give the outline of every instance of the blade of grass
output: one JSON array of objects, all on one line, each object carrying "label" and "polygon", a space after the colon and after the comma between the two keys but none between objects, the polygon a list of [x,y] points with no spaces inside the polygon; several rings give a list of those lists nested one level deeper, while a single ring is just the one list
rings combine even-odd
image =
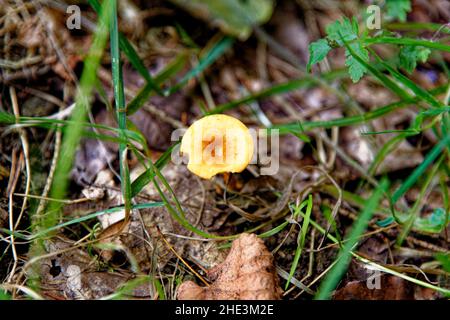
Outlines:
[{"label": "blade of grass", "polygon": [[[181,80],[174,86],[165,90],[164,95],[168,96],[174,93],[184,86],[191,79],[196,77],[219,58],[222,54],[230,48],[234,42],[234,39],[230,37],[223,37],[208,51],[204,55],[200,60],[196,67],[195,67],[185,74]],[[139,93],[128,105],[128,114],[130,115],[137,111],[148,99],[151,95],[152,91],[152,86],[148,84],[141,89]],[[162,72],[156,79],[158,85],[168,77],[182,69],[187,61],[188,55],[182,54],[179,58],[174,61],[172,65],[169,65],[168,69]]]},{"label": "blade of grass", "polygon": [[142,275],[130,280],[124,284],[117,290],[113,293],[104,297],[100,298],[100,300],[117,300],[124,299],[124,296],[131,295],[132,297],[133,293],[133,290],[138,287],[143,285],[146,283],[150,283],[155,282],[153,281],[157,279],[150,276],[142,276]]},{"label": "blade of grass", "polygon": [[0,300],[10,300],[12,299],[11,295],[10,295],[5,291],[2,289],[0,289]]},{"label": "blade of grass", "polygon": [[430,31],[436,31],[441,30],[441,32],[445,33],[450,34],[450,26],[435,23],[423,22],[390,22],[392,23],[388,23],[384,26],[388,29],[395,30],[413,31],[411,30],[422,32],[425,30]]},{"label": "blade of grass", "polygon": [[[152,181],[151,175],[152,173],[151,169],[149,168],[139,175],[133,182],[131,186],[131,193],[132,197],[136,196],[146,185]],[[155,163],[154,166],[160,170],[162,170],[165,165],[170,161],[171,154],[173,150],[179,143],[179,141],[168,148],[158,159]]]},{"label": "blade of grass", "polygon": [[[65,196],[68,183],[67,178],[72,167],[75,152],[80,140],[83,128],[81,123],[84,121],[90,103],[89,101],[96,82],[96,75],[108,37],[108,27],[112,9],[112,2],[106,1],[102,4],[99,20],[92,44],[89,50],[84,66],[78,91],[76,97],[76,105],[71,117],[71,123],[68,127],[68,134],[64,135],[61,147],[61,158],[55,170],[53,183],[51,190],[51,197],[57,199],[61,199]],[[56,223],[58,216],[58,212],[62,205],[57,203],[52,203],[49,211],[54,213],[44,216],[38,224],[40,228],[47,229]]]},{"label": "blade of grass", "polygon": [[402,230],[397,238],[397,246],[401,246],[404,240],[408,235],[416,220],[420,209],[420,205],[422,204],[422,200],[426,193],[429,186],[436,175],[439,169],[440,165],[444,158],[442,155],[432,168],[430,172],[427,176],[423,184],[422,184],[420,192],[415,202],[413,207],[409,213],[409,215],[403,226]]},{"label": "blade of grass", "polygon": [[257,93],[251,94],[240,99],[223,104],[209,111],[208,114],[212,114],[223,113],[223,112],[234,108],[240,105],[247,104],[257,100],[284,93],[314,84],[316,81],[308,77],[298,79],[279,84],[263,90]]},{"label": "blade of grass", "polygon": [[388,154],[400,143],[409,136],[413,135],[414,134],[406,133],[402,133],[392,138],[383,144],[382,148],[379,151],[372,162],[368,169],[369,174],[374,176],[379,166]]},{"label": "blade of grass", "polygon": [[[147,144],[145,137],[141,134],[132,130],[116,128],[104,125],[81,121],[79,123],[72,120],[61,120],[42,117],[20,117],[17,122],[22,126],[36,126],[48,129],[61,129],[63,133],[70,132],[71,126],[78,125],[82,126],[82,134],[86,136],[101,139],[106,139],[112,141],[120,142],[121,141],[132,140],[138,143],[143,147]],[[98,134],[84,128],[92,128],[110,131],[120,137],[111,136],[103,134]],[[128,138],[125,140],[121,140],[120,135],[121,133]],[[13,130],[18,125],[14,124],[10,126]],[[0,111],[0,116],[3,114]]]},{"label": "blade of grass", "polygon": [[375,37],[371,38],[367,38],[363,41],[368,44],[374,44],[378,43],[389,44],[404,45],[421,46],[433,49],[441,50],[446,52],[450,52],[450,46],[442,43],[425,40],[408,38],[385,37]]},{"label": "blade of grass", "polygon": [[[117,13],[117,0],[112,0],[112,8],[110,23],[110,41],[112,65],[112,73],[115,103],[118,122],[118,125],[121,130],[119,134],[120,138],[127,140],[127,136],[123,130],[127,130],[127,118],[125,106],[125,98],[122,73],[122,69],[120,61],[119,41],[119,37]],[[127,159],[127,143],[119,143],[119,155],[120,169],[121,187],[125,210],[125,221],[124,225],[129,221],[131,208],[131,185],[130,176]]]},{"label": "blade of grass", "polygon": [[289,221],[284,221],[284,222],[277,226],[272,229],[258,235],[258,237],[263,238],[267,238],[272,236],[282,231],[288,224],[289,226]]},{"label": "blade of grass", "polygon": [[[181,70],[185,65],[187,61],[187,54],[183,53],[165,68],[161,73],[156,76],[155,81],[158,85],[163,82],[174,74]],[[127,115],[131,115],[141,108],[148,100],[152,94],[153,88],[151,84],[147,83],[139,92],[137,96],[128,104],[127,109]]]},{"label": "blade of grass", "polygon": [[224,36],[202,57],[201,57],[197,66],[192,69],[183,76],[183,77],[176,85],[165,91],[165,94],[168,95],[172,94],[177,91],[185,85],[191,79],[196,77],[220,57],[229,49],[231,48],[234,42],[234,38],[228,36]]},{"label": "blade of grass", "polygon": [[[141,164],[143,164],[149,172],[149,176],[159,195],[164,203],[167,210],[172,217],[185,228],[190,231],[194,232],[196,234],[206,238],[226,240],[235,238],[237,235],[229,236],[219,236],[211,234],[199,229],[194,226],[186,219],[182,208],[175,194],[170,186],[164,177],[156,166],[150,161],[145,161],[142,156],[137,150],[133,148],[134,152]],[[172,199],[175,203],[175,209],[166,195],[162,190],[157,179],[159,179],[167,190],[171,195]]]},{"label": "blade of grass", "polygon": [[419,98],[428,103],[435,108],[439,108],[443,107],[441,103],[437,100],[429,93],[425,90],[417,85],[412,81],[408,78],[397,71],[389,65],[382,60],[373,50],[369,48],[369,49],[373,56],[375,56],[379,63],[398,81],[415,93]]},{"label": "blade of grass", "polygon": [[[163,95],[163,93],[152,77],[142,61],[139,56],[125,36],[121,33],[119,33],[119,44],[120,48],[128,58],[130,62],[133,66],[141,75],[147,82],[148,85],[160,95]],[[98,13],[100,9],[100,4],[98,0],[89,0],[89,3],[94,10]]]},{"label": "blade of grass", "polygon": [[[286,291],[289,286],[290,282],[297,268],[300,257],[304,247],[310,220],[310,216],[312,211],[313,202],[311,193],[306,201],[307,203],[306,211],[304,217],[303,223],[301,228],[300,235],[297,248],[295,254],[293,262],[290,270],[288,279],[285,288]],[[294,212],[294,216],[299,215],[299,210],[298,212]]]},{"label": "blade of grass", "polygon": [[[418,101],[418,98],[409,98],[404,100],[392,103],[387,105],[362,114],[349,117],[345,117],[326,121],[310,121],[302,122],[303,132],[316,128],[327,128],[358,125],[383,116],[401,108],[403,108]],[[299,130],[298,129],[298,122],[291,123],[274,125],[272,128],[279,129],[280,134],[284,134]],[[445,86],[442,86],[429,92],[435,96],[445,91]]]},{"label": "blade of grass", "polygon": [[361,213],[357,221],[353,224],[352,229],[344,245],[340,251],[338,257],[337,256],[338,261],[330,271],[322,282],[315,299],[322,300],[330,298],[332,292],[336,287],[342,277],[350,262],[351,251],[356,244],[360,235],[364,232],[367,227],[368,222],[381,199],[384,192],[386,192],[388,188],[388,180],[383,179],[368,201],[366,206]]},{"label": "blade of grass", "polygon": [[[10,235],[12,234],[18,238],[22,239],[27,241],[37,239],[51,232],[59,229],[65,227],[82,222],[90,220],[94,218],[108,214],[122,211],[125,208],[122,206],[112,208],[85,215],[79,218],[74,219],[56,225],[44,230],[38,232],[31,235],[27,235],[23,233],[17,232],[11,233],[9,229],[1,228],[0,231]],[[164,206],[164,203],[160,202],[152,202],[150,203],[144,203],[136,204],[131,207],[134,209],[145,209]]]},{"label": "blade of grass", "polygon": [[159,280],[159,279],[155,277],[153,281],[153,283],[155,287],[158,294],[159,300],[166,300],[166,297],[163,286]]},{"label": "blade of grass", "polygon": [[435,159],[439,156],[444,148],[450,141],[450,134],[447,134],[444,138],[429,151],[425,157],[424,161],[416,168],[414,170],[408,177],[404,182],[394,193],[392,197],[392,201],[394,204],[407,192],[424,173],[431,163],[433,163]]}]

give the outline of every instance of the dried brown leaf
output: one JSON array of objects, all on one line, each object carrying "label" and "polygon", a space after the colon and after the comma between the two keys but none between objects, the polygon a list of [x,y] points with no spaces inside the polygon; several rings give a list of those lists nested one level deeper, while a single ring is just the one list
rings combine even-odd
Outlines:
[{"label": "dried brown leaf", "polygon": [[228,256],[224,262],[208,271],[209,278],[216,281],[209,287],[201,287],[191,281],[184,282],[178,289],[178,300],[272,300],[281,298],[282,290],[279,286],[278,280],[273,262],[273,257],[264,244],[263,241],[253,234],[242,234],[239,238],[234,241]]}]

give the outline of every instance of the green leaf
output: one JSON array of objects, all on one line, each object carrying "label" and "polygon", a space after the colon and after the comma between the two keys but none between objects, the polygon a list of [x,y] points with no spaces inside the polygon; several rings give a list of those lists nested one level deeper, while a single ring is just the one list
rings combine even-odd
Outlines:
[{"label": "green leaf", "polygon": [[[355,52],[363,61],[369,63],[369,54],[361,42],[352,42],[350,41],[358,39],[359,31],[358,23],[356,18],[350,19],[346,17],[341,21],[336,21],[330,24],[326,27],[327,37],[330,43],[335,43],[340,46],[344,46],[345,42],[353,50],[346,50],[345,54],[346,56],[346,60],[345,64],[349,67],[348,71],[353,82],[358,82],[367,71],[366,67],[352,55],[351,51]],[[322,50],[324,50],[322,43],[321,45]],[[326,55],[328,53],[329,49],[325,54]],[[311,53],[311,46],[310,51]]]},{"label": "green leaf", "polygon": [[0,300],[11,300],[11,297],[7,292],[0,288]]},{"label": "green leaf", "polygon": [[221,29],[225,33],[239,37],[242,41],[248,38],[254,25],[258,25],[266,22],[272,14],[274,2],[273,0],[185,0],[170,0],[174,3],[188,11],[193,15],[207,21]]},{"label": "green leaf", "polygon": [[[349,67],[349,73],[351,78],[353,82],[358,82],[363,76],[367,71],[366,67],[357,60],[354,57],[347,49],[346,51],[346,60],[345,64]],[[361,58],[368,63],[369,61],[369,52],[358,42],[348,44],[350,48]]]},{"label": "green leaf", "polygon": [[386,0],[387,10],[387,16],[391,18],[401,20],[399,21],[405,22],[406,20],[407,12],[411,12],[411,5],[410,0]]},{"label": "green leaf", "polygon": [[442,265],[445,271],[450,272],[450,254],[446,253],[438,253],[436,256],[436,258]]},{"label": "green leaf", "polygon": [[416,67],[418,61],[422,62],[422,63],[426,62],[431,52],[431,50],[427,48],[420,46],[407,46],[402,47],[399,54],[400,62],[400,66],[405,69],[408,73],[412,73]]},{"label": "green leaf", "polygon": [[308,73],[311,68],[311,66],[323,60],[331,49],[326,39],[320,39],[319,41],[313,42],[309,45],[309,52],[310,54],[308,63],[307,67]]},{"label": "green leaf", "polygon": [[326,29],[327,37],[330,41],[337,43],[341,47],[343,44],[341,37],[342,36],[346,42],[357,39],[359,31],[357,22],[355,18],[352,19],[352,21],[346,17],[340,22],[339,20],[327,25]]},{"label": "green leaf", "polygon": [[395,218],[391,216],[391,217],[386,218],[382,220],[376,222],[377,225],[381,227],[386,227],[395,222]]},{"label": "green leaf", "polygon": [[417,217],[414,223],[414,228],[424,232],[431,233],[440,233],[444,228],[448,222],[447,219],[445,210],[441,208],[436,208],[432,214],[425,218]]}]

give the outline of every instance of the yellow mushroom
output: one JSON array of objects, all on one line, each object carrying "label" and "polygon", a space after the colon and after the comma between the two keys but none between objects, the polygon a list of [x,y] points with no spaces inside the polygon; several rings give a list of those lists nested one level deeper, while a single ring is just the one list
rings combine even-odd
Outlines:
[{"label": "yellow mushroom", "polygon": [[188,169],[195,174],[203,178],[208,179],[219,173],[232,172],[240,172],[244,170],[252,159],[254,147],[253,140],[248,128],[242,122],[235,118],[224,114],[218,114],[204,117],[194,122],[187,130],[182,139],[180,152],[189,156]]}]

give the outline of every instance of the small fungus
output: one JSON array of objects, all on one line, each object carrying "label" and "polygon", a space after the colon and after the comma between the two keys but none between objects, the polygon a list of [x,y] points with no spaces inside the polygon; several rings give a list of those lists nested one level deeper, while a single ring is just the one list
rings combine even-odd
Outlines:
[{"label": "small fungus", "polygon": [[182,139],[180,152],[189,156],[187,168],[195,174],[205,179],[210,179],[216,174],[228,172],[242,172],[249,164],[253,156],[254,145],[252,137],[249,130],[242,122],[235,118],[224,114],[218,114],[204,117],[194,122],[187,130]]}]

